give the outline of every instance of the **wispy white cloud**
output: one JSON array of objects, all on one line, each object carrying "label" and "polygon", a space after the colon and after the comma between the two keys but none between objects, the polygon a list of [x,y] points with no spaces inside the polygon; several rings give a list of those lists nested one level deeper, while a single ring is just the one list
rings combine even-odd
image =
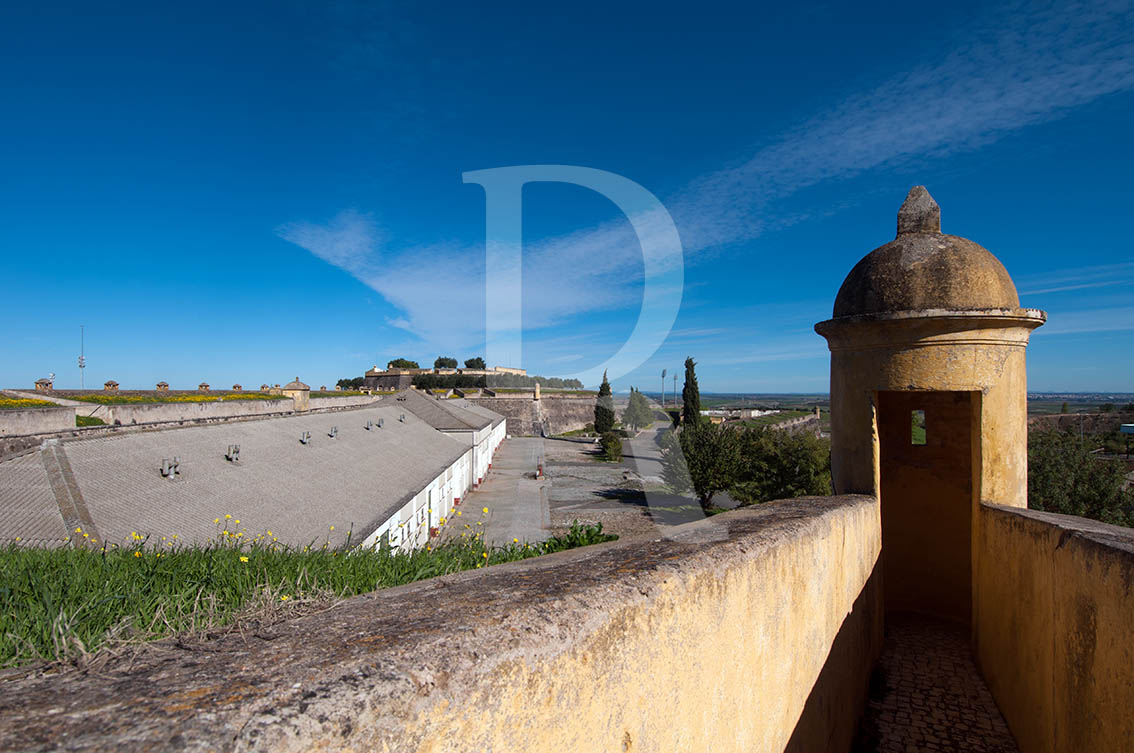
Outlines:
[{"label": "wispy white cloud", "polygon": [[1021,276],[1016,283],[1021,295],[1035,295],[1120,285],[1134,284],[1134,262],[1119,263],[1071,268]]},{"label": "wispy white cloud", "polygon": [[359,278],[377,267],[379,247],[385,238],[371,214],[361,213],[352,208],[339,213],[327,226],[304,221],[290,222],[275,229],[281,238],[304,248],[325,261],[341,268]]},{"label": "wispy white cloud", "polygon": [[[1134,21],[1129,0],[1097,3],[1018,3],[1002,6],[959,28],[950,51],[939,60],[924,63],[838,102],[725,168],[695,179],[664,202],[678,224],[688,259],[807,218],[807,212],[786,213],[776,205],[805,188],[909,160],[975,150],[1013,131],[1061,117],[1069,110],[1112,93],[1134,89]],[[483,246],[475,242],[465,246],[383,249],[386,239],[372,217],[354,212],[341,214],[325,227],[296,222],[279,229],[279,235],[347,271],[375,289],[404,314],[390,322],[441,348],[467,345],[483,337]],[[581,313],[633,307],[640,301],[641,252],[627,221],[620,217],[595,227],[533,243],[525,249],[525,328],[551,326]],[[1112,284],[1107,279],[1064,279],[1047,285],[1032,283],[1033,292]]]},{"label": "wispy white cloud", "polygon": [[1079,333],[1134,330],[1134,306],[1119,306],[1086,310],[1050,313],[1047,323],[1035,331],[1033,335],[1057,335]]}]

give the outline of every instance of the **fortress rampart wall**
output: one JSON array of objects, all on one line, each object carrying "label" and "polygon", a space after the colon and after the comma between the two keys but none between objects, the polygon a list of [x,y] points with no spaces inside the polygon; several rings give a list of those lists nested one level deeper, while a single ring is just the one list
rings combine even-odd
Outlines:
[{"label": "fortress rampart wall", "polygon": [[1134,530],[1103,524],[1084,518],[982,504],[974,575],[973,648],[982,672],[1023,753],[1067,753],[1130,750],[1134,735],[1134,685],[1131,681],[1134,650],[1129,634],[1134,621]]},{"label": "fortress rampart wall", "polygon": [[64,744],[73,752],[126,748],[154,751],[210,750],[331,751],[570,751],[576,753],[646,750],[718,752],[848,750],[882,638],[880,585],[875,574],[880,550],[879,506],[873,498],[852,496],[781,501],[670,529],[665,536],[629,539],[425,581],[352,598],[339,606],[257,631],[213,639],[206,650],[174,645],[143,650],[127,669],[105,668],[96,673],[7,679],[0,689],[0,749],[45,749]]}]

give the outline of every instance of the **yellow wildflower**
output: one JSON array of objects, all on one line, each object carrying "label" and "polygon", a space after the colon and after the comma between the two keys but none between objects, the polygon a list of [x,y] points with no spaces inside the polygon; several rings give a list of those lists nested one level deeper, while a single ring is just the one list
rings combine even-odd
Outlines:
[{"label": "yellow wildflower", "polygon": [[289,600],[289,596],[287,595],[283,595],[279,598],[281,598],[281,601],[285,601]]},{"label": "yellow wildflower", "polygon": [[139,551],[135,551],[134,553],[134,557],[139,558],[142,556],[141,552]]},{"label": "yellow wildflower", "polygon": [[247,563],[250,559],[246,556],[242,556],[239,558],[242,563]]},{"label": "yellow wildflower", "polygon": [[519,542],[518,538],[513,538],[513,543],[514,543],[518,544]]},{"label": "yellow wildflower", "polygon": [[334,525],[332,525],[328,527],[330,531],[334,531],[335,528]]},{"label": "yellow wildflower", "polygon": [[489,511],[487,507],[483,507],[482,510],[483,513],[487,514]]},{"label": "yellow wildflower", "polygon": [[226,520],[228,520],[232,519],[232,516],[229,514],[227,514],[224,516]]}]

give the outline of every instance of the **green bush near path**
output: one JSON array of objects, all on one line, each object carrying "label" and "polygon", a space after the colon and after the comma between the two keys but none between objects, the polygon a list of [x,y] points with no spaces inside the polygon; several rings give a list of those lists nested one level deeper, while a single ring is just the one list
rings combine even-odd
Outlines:
[{"label": "green bush near path", "polygon": [[129,546],[30,548],[13,543],[0,551],[0,666],[81,659],[97,649],[124,641],[141,642],[176,634],[209,632],[243,620],[279,619],[301,612],[304,604],[349,596],[447,574],[616,539],[602,532],[601,525],[585,526],[575,523],[567,533],[539,544],[516,543],[500,548],[487,547],[479,534],[466,533],[438,545],[406,552],[382,548],[329,548],[325,544],[302,547],[283,546],[269,534],[247,543],[243,531],[223,534],[207,545],[187,546],[170,539],[156,542],[136,534]]}]

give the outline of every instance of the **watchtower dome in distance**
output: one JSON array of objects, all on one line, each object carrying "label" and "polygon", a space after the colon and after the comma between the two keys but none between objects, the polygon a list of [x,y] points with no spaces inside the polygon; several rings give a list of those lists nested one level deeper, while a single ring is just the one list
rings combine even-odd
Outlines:
[{"label": "watchtower dome in distance", "polygon": [[965,238],[941,233],[941,209],[923,186],[912,188],[898,213],[896,239],[870,252],[849,272],[836,297],[832,318],[814,326],[827,341],[831,352],[832,477],[835,494],[858,493],[875,495],[880,499],[883,535],[883,580],[887,609],[931,613],[968,622],[971,611],[972,544],[981,501],[1026,508],[1027,447],[1025,351],[1031,331],[1046,321],[1043,311],[1020,308],[1016,289],[1006,269],[988,250]]}]

